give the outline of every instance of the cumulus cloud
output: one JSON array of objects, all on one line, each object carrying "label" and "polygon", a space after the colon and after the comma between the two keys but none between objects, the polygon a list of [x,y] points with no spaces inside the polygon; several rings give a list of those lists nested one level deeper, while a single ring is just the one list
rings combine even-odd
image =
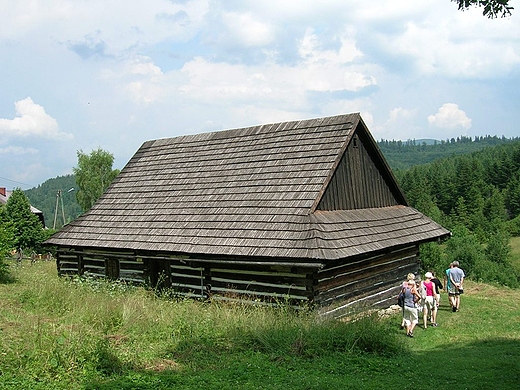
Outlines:
[{"label": "cumulus cloud", "polygon": [[72,138],[72,134],[63,133],[59,132],[59,127],[57,121],[47,113],[43,107],[33,102],[32,98],[28,97],[25,99],[15,102],[16,117],[12,119],[8,119],[0,118],[0,134],[11,136],[16,136],[27,137],[29,136],[47,138]]},{"label": "cumulus cloud", "polygon": [[376,79],[367,70],[371,66],[360,66],[352,62],[363,54],[356,48],[354,39],[348,31],[340,37],[338,46],[334,49],[323,49],[319,37],[311,30],[307,30],[299,43],[299,57],[297,62],[288,64],[271,62],[256,66],[211,61],[203,57],[197,57],[185,63],[181,71],[186,76],[186,81],[178,90],[199,101],[239,102],[280,102],[288,109],[293,110],[307,104],[307,95],[308,91],[323,93],[328,93],[346,91],[357,92],[368,86],[377,85]]},{"label": "cumulus cloud", "polygon": [[111,84],[120,89],[125,97],[129,97],[134,102],[140,104],[149,104],[162,99],[172,86],[168,84],[168,79],[162,71],[160,67],[156,65],[150,57],[142,55],[133,55],[113,69],[104,69],[100,74],[100,78],[106,82]]},{"label": "cumulus cloud", "polygon": [[471,128],[471,124],[472,120],[468,118],[465,112],[459,108],[457,104],[451,103],[446,103],[441,106],[436,114],[428,116],[428,120],[429,124],[439,128],[448,129],[455,129],[460,128],[467,129]]}]

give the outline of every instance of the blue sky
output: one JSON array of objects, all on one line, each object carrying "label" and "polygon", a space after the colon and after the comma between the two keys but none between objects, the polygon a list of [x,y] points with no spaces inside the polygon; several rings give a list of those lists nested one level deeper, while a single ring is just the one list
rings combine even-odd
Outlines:
[{"label": "blue sky", "polygon": [[79,150],[88,153],[101,147],[115,156],[114,168],[122,168],[145,140],[290,120],[359,112],[375,137],[398,140],[483,135],[520,136],[520,5],[515,0],[512,18],[487,20],[477,8],[462,12],[450,0],[327,0],[319,1],[303,0],[179,0],[21,0],[0,2],[0,187],[29,189],[50,178],[71,173]]}]

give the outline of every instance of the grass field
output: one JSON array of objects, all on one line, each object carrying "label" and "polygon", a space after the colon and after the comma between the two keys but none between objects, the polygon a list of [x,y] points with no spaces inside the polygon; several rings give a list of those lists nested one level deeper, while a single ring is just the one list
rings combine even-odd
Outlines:
[{"label": "grass field", "polygon": [[514,237],[510,240],[510,244],[512,249],[512,261],[515,267],[520,270],[520,237]]},{"label": "grass field", "polygon": [[310,313],[297,313],[286,307],[276,309],[244,305],[200,302],[189,300],[174,301],[158,298],[151,291],[95,281],[80,282],[57,277],[54,263],[42,262],[13,269],[14,282],[0,285],[0,389],[285,389],[416,389],[420,387],[470,389],[517,389],[520,378],[520,291],[467,281],[460,312],[454,314],[447,309],[447,297],[443,293],[438,328],[417,329],[415,339],[407,338],[401,329],[399,312],[388,318],[380,319],[376,314],[351,323],[320,320]]}]

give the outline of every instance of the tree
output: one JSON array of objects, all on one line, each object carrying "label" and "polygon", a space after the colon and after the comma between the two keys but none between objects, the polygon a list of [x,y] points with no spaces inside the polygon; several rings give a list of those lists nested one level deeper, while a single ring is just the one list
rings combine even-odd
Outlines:
[{"label": "tree", "polygon": [[422,269],[425,271],[433,271],[437,274],[442,274],[442,272],[447,266],[442,262],[443,256],[440,244],[433,242],[422,244],[420,246],[420,258]]},{"label": "tree", "polygon": [[453,235],[446,243],[446,251],[448,260],[447,264],[455,261],[459,261],[467,276],[471,278],[473,275],[475,266],[483,261],[484,257],[481,245],[477,237],[473,234],[463,225],[457,225],[452,229]]},{"label": "tree", "polygon": [[505,228],[490,234],[488,239],[488,243],[485,249],[485,254],[488,260],[497,263],[507,266],[511,266],[511,255],[510,236]]},{"label": "tree", "polygon": [[44,237],[43,231],[43,227],[39,219],[31,210],[29,201],[24,192],[19,188],[14,190],[8,199],[5,208],[6,217],[7,223],[11,225],[14,232],[14,240],[13,244],[16,249],[40,249],[39,247],[43,241]]},{"label": "tree", "polygon": [[114,158],[112,154],[100,149],[91,151],[90,155],[85,154],[81,150],[77,152],[78,160],[78,166],[72,169],[76,178],[76,182],[79,188],[76,194],[77,200],[83,211],[89,210],[100,197],[119,173],[119,170],[112,170]]},{"label": "tree", "polygon": [[513,218],[520,215],[520,174],[518,174],[512,178],[507,187],[506,198],[506,202],[508,209],[508,211]]},{"label": "tree", "polygon": [[459,10],[466,10],[474,6],[479,7],[483,7],[483,15],[491,19],[499,17],[506,17],[511,15],[511,10],[515,9],[509,5],[509,0],[452,0],[452,2],[457,2]]},{"label": "tree", "polygon": [[15,237],[14,228],[11,222],[8,220],[4,205],[0,205],[0,282],[4,282],[8,274],[8,268],[5,259],[7,258],[14,246]]}]

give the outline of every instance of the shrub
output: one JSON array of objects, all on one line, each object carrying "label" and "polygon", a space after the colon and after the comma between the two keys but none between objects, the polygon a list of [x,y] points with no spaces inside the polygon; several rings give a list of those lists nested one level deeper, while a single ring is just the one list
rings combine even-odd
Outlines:
[{"label": "shrub", "polygon": [[473,272],[473,278],[477,281],[484,281],[488,283],[495,283],[513,288],[520,287],[519,278],[515,269],[510,265],[498,263],[485,259],[478,262]]},{"label": "shrub", "polygon": [[472,277],[476,264],[479,264],[484,259],[482,246],[475,235],[470,233],[467,229],[459,225],[454,229],[452,238],[449,239],[447,243],[447,264],[448,264],[454,261],[458,261],[464,270],[467,277]]}]

